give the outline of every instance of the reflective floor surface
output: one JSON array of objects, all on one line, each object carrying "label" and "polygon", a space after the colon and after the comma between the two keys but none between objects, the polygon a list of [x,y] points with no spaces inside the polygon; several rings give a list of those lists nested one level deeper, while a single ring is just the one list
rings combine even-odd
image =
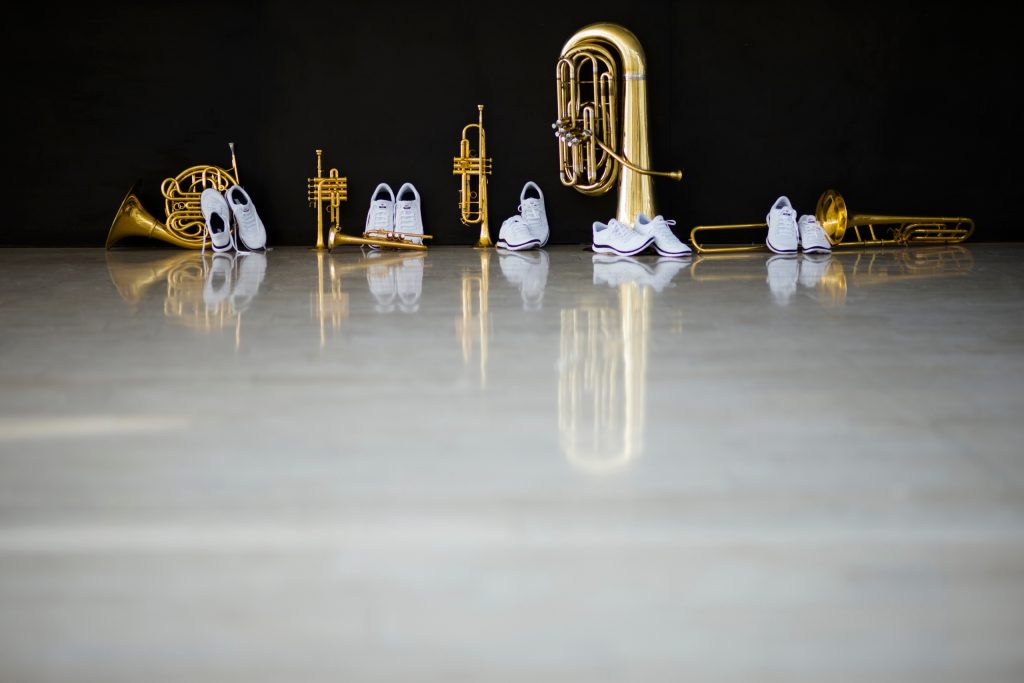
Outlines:
[{"label": "reflective floor surface", "polygon": [[829,257],[771,257],[762,253],[680,261],[599,257],[574,246],[518,255],[435,247],[426,254],[324,254],[296,248],[234,258],[171,251],[1,250],[0,272],[0,681],[517,681],[1021,681],[1024,666],[1024,245],[980,245],[846,252]]}]

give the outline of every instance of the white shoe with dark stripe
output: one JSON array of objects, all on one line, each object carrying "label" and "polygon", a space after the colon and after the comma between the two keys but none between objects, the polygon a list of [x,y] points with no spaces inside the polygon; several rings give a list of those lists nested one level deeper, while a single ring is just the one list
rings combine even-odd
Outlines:
[{"label": "white shoe with dark stripe", "polygon": [[639,254],[653,244],[655,240],[654,235],[645,235],[627,227],[613,218],[606,224],[599,222],[593,222],[593,233],[592,248],[595,253],[602,254],[631,255]]}]

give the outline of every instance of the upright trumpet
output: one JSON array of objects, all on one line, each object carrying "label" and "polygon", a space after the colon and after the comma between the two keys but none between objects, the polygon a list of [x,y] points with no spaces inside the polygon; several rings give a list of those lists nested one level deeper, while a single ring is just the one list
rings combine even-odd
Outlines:
[{"label": "upright trumpet", "polygon": [[[466,125],[463,129],[460,145],[460,156],[453,158],[453,175],[461,175],[460,202],[460,220],[466,226],[481,224],[480,235],[475,247],[486,248],[494,246],[489,234],[487,191],[487,176],[492,173],[492,159],[486,157],[486,143],[485,132],[482,121],[483,105],[478,105],[479,117],[478,123]],[[476,127],[478,136],[477,152],[473,152],[467,132]],[[476,178],[476,190],[473,189],[473,178]]]},{"label": "upright trumpet", "polygon": [[[609,23],[597,23],[585,27],[572,36],[564,46],[556,67],[558,114],[552,126],[558,139],[560,178],[562,183],[586,195],[603,195],[618,182],[617,220],[633,226],[639,213],[656,215],[652,176],[681,180],[682,170],[663,172],[650,170],[645,55],[635,34],[620,25]],[[621,63],[623,96],[619,97]]]},{"label": "upright trumpet", "polygon": [[[353,245],[426,251],[426,245],[411,242],[411,237],[401,232],[373,230],[364,232],[364,237],[353,237],[343,233],[340,224],[340,203],[347,200],[347,178],[340,177],[337,169],[330,169],[327,176],[322,175],[322,150],[317,149],[317,177],[307,179],[307,200],[310,207],[315,207],[317,212],[317,243],[314,248],[320,250],[324,248],[323,235],[323,211],[326,203],[330,224],[326,245],[328,250],[332,250],[339,245]],[[415,238],[430,239],[430,235],[415,234]]]},{"label": "upright trumpet", "polygon": [[[862,214],[849,215],[844,198],[837,191],[829,189],[820,195],[814,215],[822,227],[833,247],[864,246],[883,246],[919,244],[950,244],[962,242],[972,235],[976,226],[972,219],[964,217],[938,217]],[[691,231],[689,239],[698,253],[729,253],[761,250],[766,248],[765,244],[720,246],[711,247],[700,241],[698,235],[704,232],[767,230],[767,223],[754,223],[696,226]]]},{"label": "upright trumpet", "polygon": [[107,250],[125,237],[150,237],[187,249],[200,249],[203,243],[206,228],[201,209],[200,198],[203,190],[211,187],[223,192],[240,182],[233,141],[229,146],[231,153],[231,170],[211,165],[198,165],[186,169],[174,177],[166,178],[161,185],[161,192],[165,200],[166,223],[162,223],[143,207],[132,186],[122,201],[109,230],[105,245]]}]

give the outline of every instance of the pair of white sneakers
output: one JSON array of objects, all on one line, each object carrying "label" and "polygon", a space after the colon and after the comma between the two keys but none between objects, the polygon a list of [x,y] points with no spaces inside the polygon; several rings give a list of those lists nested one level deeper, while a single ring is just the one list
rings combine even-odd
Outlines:
[{"label": "pair of white sneakers", "polygon": [[638,215],[636,225],[631,227],[613,218],[607,223],[593,222],[592,250],[598,254],[625,256],[633,256],[641,253],[652,247],[661,256],[671,258],[683,258],[691,255],[691,249],[674,235],[670,226],[675,225],[675,220],[667,220],[659,215],[651,219],[642,213]]},{"label": "pair of white sneakers", "polygon": [[205,230],[203,244],[203,252],[208,238],[213,252],[223,252],[233,249],[240,252],[261,250],[266,248],[266,230],[248,193],[238,185],[232,185],[223,193],[214,188],[206,188],[201,194],[200,199],[201,211],[205,221]]},{"label": "pair of white sneakers", "polygon": [[787,196],[781,196],[775,202],[767,215],[768,233],[766,244],[771,251],[777,254],[795,254],[800,250],[806,253],[831,253],[831,242],[814,215],[803,215],[797,219],[795,210]]},{"label": "pair of white sneakers", "polygon": [[414,236],[424,234],[419,193],[411,183],[403,183],[396,195],[387,183],[379,183],[371,198],[364,234],[371,232],[399,233],[413,244],[423,244],[422,238]]},{"label": "pair of white sneakers", "polygon": [[548,243],[550,232],[546,212],[543,193],[535,182],[529,181],[524,185],[520,196],[519,213],[502,222],[496,247],[512,251],[520,251],[543,247]]}]

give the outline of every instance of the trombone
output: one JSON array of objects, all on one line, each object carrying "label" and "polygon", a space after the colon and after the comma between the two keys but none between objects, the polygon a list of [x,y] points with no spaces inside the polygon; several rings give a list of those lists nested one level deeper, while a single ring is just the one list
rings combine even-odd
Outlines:
[{"label": "trombone", "polygon": [[[307,200],[311,208],[315,206],[317,213],[317,242],[314,249],[324,250],[323,229],[323,216],[325,203],[330,224],[326,245],[327,249],[332,251],[337,245],[349,245],[372,246],[423,251],[427,249],[425,245],[413,243],[404,232],[373,230],[364,232],[364,237],[355,237],[344,234],[340,226],[340,203],[347,200],[347,177],[340,177],[337,168],[330,169],[327,176],[322,175],[322,150],[317,148],[317,177],[307,178]],[[416,234],[416,238],[429,239],[433,236]]]},{"label": "trombone", "polygon": [[[486,157],[486,145],[485,132],[482,121],[484,105],[478,105],[479,119],[478,123],[466,125],[463,129],[460,145],[460,156],[453,158],[453,175],[461,175],[460,202],[460,218],[462,223],[468,226],[480,224],[481,228],[476,248],[486,248],[494,246],[489,234],[487,190],[487,176],[492,174],[492,159]],[[467,131],[476,127],[478,135],[478,151],[473,153]],[[475,176],[477,182],[476,191],[472,186],[472,181]]]},{"label": "trombone", "polygon": [[[829,189],[821,195],[816,206],[815,215],[830,241],[833,247],[909,245],[914,244],[952,244],[962,242],[973,234],[976,225],[972,219],[964,217],[939,217],[859,214],[849,215],[844,198],[837,191]],[[765,244],[720,246],[710,247],[698,239],[698,233],[709,232],[767,229],[767,222],[698,226],[691,229],[690,240],[698,253],[730,253],[762,250],[766,248]]]}]

